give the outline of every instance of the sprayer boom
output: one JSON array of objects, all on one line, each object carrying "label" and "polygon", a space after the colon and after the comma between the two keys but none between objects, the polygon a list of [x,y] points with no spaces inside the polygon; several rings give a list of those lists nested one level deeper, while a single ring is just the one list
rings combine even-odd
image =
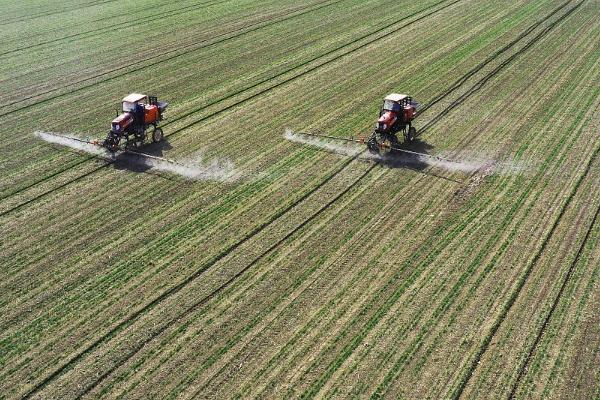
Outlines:
[{"label": "sprayer boom", "polygon": [[61,137],[65,139],[76,141],[78,142],[95,146],[106,151],[106,155],[110,160],[114,160],[120,154],[131,154],[137,156],[160,161],[167,162],[173,164],[185,166],[185,165],[173,160],[162,157],[149,154],[126,148],[120,149],[115,152],[110,151],[103,145],[101,141],[97,139],[89,140],[82,139],[70,136],[61,135],[53,132],[53,136]]},{"label": "sprayer boom", "polygon": [[[447,162],[456,163],[461,163],[458,161],[447,158],[435,155],[414,151],[402,148],[398,146],[390,145],[389,144],[388,149],[395,152],[399,152],[416,156],[421,157],[425,157]],[[304,132],[298,132],[297,134],[324,139],[334,140],[341,141],[359,143],[365,145],[365,139],[361,138],[357,139],[352,137],[349,138],[339,137],[318,133]]]}]

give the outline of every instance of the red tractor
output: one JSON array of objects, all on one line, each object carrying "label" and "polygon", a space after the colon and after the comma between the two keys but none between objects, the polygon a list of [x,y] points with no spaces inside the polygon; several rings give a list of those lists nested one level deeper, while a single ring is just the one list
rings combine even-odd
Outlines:
[{"label": "red tractor", "polygon": [[416,113],[419,104],[407,95],[394,93],[387,96],[384,100],[383,106],[380,112],[378,121],[371,136],[367,141],[367,145],[370,151],[374,153],[388,153],[400,144],[396,134],[401,131],[404,137],[404,141],[409,143],[413,141],[417,135],[416,128],[411,125]]},{"label": "red tractor", "polygon": [[123,113],[117,116],[112,122],[111,129],[102,145],[112,152],[118,151],[120,142],[124,137],[126,145],[131,144],[137,147],[141,145],[145,140],[147,136],[147,131],[151,126],[153,129],[151,135],[153,142],[160,142],[163,138],[163,134],[162,129],[158,127],[158,123],[163,120],[163,115],[168,105],[166,102],[159,102],[155,96],[148,96],[141,94],[134,93],[129,95],[122,100],[122,109]]}]

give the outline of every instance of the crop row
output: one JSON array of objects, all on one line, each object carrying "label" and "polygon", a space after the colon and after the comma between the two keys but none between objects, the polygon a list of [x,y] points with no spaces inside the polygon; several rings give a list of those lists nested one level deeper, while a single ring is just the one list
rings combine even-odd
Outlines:
[{"label": "crop row", "polygon": [[[569,152],[569,148],[565,148],[564,143],[560,142],[562,143],[554,143],[555,147],[556,150],[561,149],[564,153],[562,154],[568,154]],[[311,329],[303,332],[306,334],[309,332],[331,332],[326,329],[317,329],[314,327],[312,327],[316,329]],[[528,203],[530,207],[535,204],[536,204],[536,201],[535,196],[533,199],[529,199]],[[530,188],[535,188],[535,180],[530,184]],[[299,333],[299,338],[303,338],[302,332]],[[520,211],[521,215],[525,215],[527,214],[522,211]],[[426,243],[425,245],[424,243],[423,250],[427,249]],[[550,157],[548,162],[553,161],[552,157]],[[515,227],[520,225],[518,223],[514,223]],[[544,167],[542,166],[540,171],[544,171]],[[274,365],[281,365],[280,361]],[[278,379],[278,381],[285,381],[285,379]],[[560,171],[560,166],[556,170]],[[538,193],[543,193],[543,191],[541,191],[537,193],[540,194]],[[519,207],[515,207],[514,210],[515,210]],[[499,205],[496,205],[496,210],[498,206]],[[552,111],[556,112],[556,109]],[[520,184],[520,181],[516,182]],[[324,352],[325,355],[328,352]],[[233,365],[238,365],[234,363],[233,363]],[[319,321],[318,317],[316,320]],[[439,239],[439,236],[436,238]],[[492,198],[490,198],[491,202]],[[420,252],[416,252],[417,254]],[[507,221],[510,220],[509,218]],[[538,138],[540,138],[539,135]],[[418,321],[418,319],[415,320]],[[544,175],[539,175],[542,176]],[[296,347],[291,347],[294,348]]]},{"label": "crop row", "polygon": [[[230,92],[225,94],[225,96],[216,100],[212,101],[212,103],[216,103],[220,101],[223,101],[227,99],[240,92],[239,87],[233,87],[233,93]],[[33,142],[29,138],[30,132],[28,132],[26,137],[24,138],[20,138],[21,141],[25,139],[25,142]],[[89,120],[89,116],[85,118],[81,118],[81,126],[85,126],[85,120]],[[24,149],[23,145],[17,142],[13,142],[20,147],[18,148]],[[202,104],[199,109],[197,106],[193,111],[199,111],[203,109]],[[76,121],[71,121],[71,124],[78,123],[77,119]],[[234,71],[236,74],[242,71]],[[16,156],[18,157],[19,153],[17,151]],[[9,157],[15,157],[15,154],[14,154]],[[54,152],[53,156],[56,157],[56,155]],[[175,109],[172,113],[176,113]],[[6,144],[10,143],[10,139]],[[21,173],[21,180],[23,177]],[[207,105],[204,106],[209,106],[211,103]],[[32,129],[36,129],[33,126]],[[22,135],[16,135],[17,137]]]},{"label": "crop row", "polygon": [[[498,35],[508,44],[531,24],[523,20],[519,30],[505,36],[510,24],[488,36],[488,30],[457,31],[460,20],[448,18],[438,34],[457,42],[436,53],[438,39],[433,32],[407,47],[394,41],[399,35],[391,35],[349,56],[241,103],[234,109],[241,119],[227,129],[202,137],[228,120],[226,112],[197,124],[185,119],[173,124],[181,133],[172,142],[192,152],[208,145],[210,154],[234,156],[246,171],[265,171],[258,179],[232,186],[164,180],[103,168],[94,181],[81,180],[1,218],[15,228],[24,217],[41,223],[28,236],[16,228],[4,248],[14,261],[3,270],[4,305],[18,305],[8,317],[12,322],[0,339],[5,348],[4,388],[23,392],[13,384],[25,375],[45,377],[36,386],[45,393],[70,394],[76,381],[92,394],[117,392],[152,393],[143,382],[149,376],[161,382],[156,391],[230,394],[237,385],[241,394],[271,394],[284,388],[288,394],[339,393],[343,388],[368,392],[376,388],[396,394],[395,383],[411,381],[403,373],[421,355],[425,361],[440,347],[446,322],[465,321],[464,309],[492,307],[494,303],[478,297],[482,290],[502,291],[494,268],[507,261],[515,241],[543,201],[556,202],[572,185],[556,191],[552,185],[563,165],[574,160],[571,150],[583,140],[580,132],[554,142],[544,135],[555,121],[524,129],[526,136],[507,128],[511,108],[535,103],[528,115],[560,115],[564,124],[596,94],[575,83],[561,94],[568,96],[577,91],[587,95],[564,109],[558,107],[557,87],[537,76],[535,90],[553,89],[547,97],[536,99],[522,85],[536,73],[520,59],[543,64],[553,58],[557,79],[570,81],[584,70],[581,55],[589,54],[590,31],[562,36],[563,43],[579,43],[561,56],[547,48],[548,39],[531,31],[534,44],[515,47],[499,65],[487,65],[470,75],[498,46]],[[345,127],[370,125],[374,107],[364,106],[354,115],[342,116],[337,110],[372,102],[386,86],[395,87],[413,73],[412,90],[439,82],[454,82],[449,72],[433,80],[429,72],[444,67],[455,55],[479,51],[479,57],[458,65],[467,80],[451,93],[429,110],[440,113],[458,98],[462,100],[428,131],[427,139],[446,149],[466,147],[459,155],[485,142],[498,155],[548,155],[536,174],[485,178],[487,191],[478,190],[454,209],[428,215],[453,196],[457,183],[406,169],[378,168],[308,149],[293,148],[279,139],[282,123],[301,124],[318,108],[314,126],[341,120],[332,134],[346,134]],[[394,343],[403,344],[384,359],[382,374],[368,384],[363,375],[356,386],[339,385],[376,352]],[[405,64],[406,70],[397,74],[398,61],[389,52],[390,45],[416,51],[428,49],[432,55]],[[62,271],[42,266],[69,237]],[[496,108],[484,102],[495,92],[494,105],[508,105],[508,99],[518,102],[495,114],[487,130],[478,129]],[[464,354],[451,354],[465,370],[480,344],[470,344]],[[152,200],[168,205],[147,218],[137,210]],[[465,271],[446,270],[443,260],[458,258],[467,263]],[[463,16],[466,20],[486,11],[496,17],[503,13],[490,4]],[[465,11],[467,4],[441,13],[434,22]],[[245,382],[230,379],[238,363],[247,373]],[[492,145],[507,134],[515,152]],[[401,33],[417,34],[434,21],[423,21]],[[468,35],[490,39],[469,50]],[[221,150],[231,132],[239,132],[242,139]],[[436,366],[418,362],[417,366],[426,377]],[[420,98],[442,98],[438,87]],[[474,118],[463,122],[460,114],[475,109]],[[521,83],[509,80],[520,66]],[[486,229],[505,225],[506,229],[493,235]],[[573,27],[572,16],[555,28]],[[259,347],[275,341],[280,344],[262,352]],[[140,244],[139,235],[160,235]],[[25,293],[24,276],[35,276]],[[588,22],[577,9],[578,27]],[[114,236],[121,238],[122,248],[113,248]],[[396,210],[414,204],[414,213]],[[33,351],[41,356],[33,362],[27,356]],[[320,90],[309,99],[304,96],[316,87]],[[168,369],[173,380],[160,380]],[[497,302],[511,298],[500,291]],[[269,110],[289,110],[273,117]],[[66,340],[52,340],[49,335],[62,335]],[[120,211],[118,220],[104,217]],[[201,270],[213,260],[216,268]],[[527,12],[533,12],[540,4],[531,4]],[[362,243],[374,252],[358,250]],[[99,379],[88,371],[103,371]],[[29,255],[21,249],[33,245]],[[448,280],[438,280],[445,270]],[[92,244],[83,255],[77,252]],[[88,198],[77,195],[88,190]],[[281,388],[282,381],[293,386]],[[202,271],[198,280],[193,271]]]},{"label": "crop row", "polygon": [[[263,94],[281,85],[301,77],[305,74],[311,72],[315,69],[327,64],[349,54],[348,52],[345,52],[331,60],[326,60],[323,64],[318,64],[306,71],[302,71],[299,75],[297,74],[283,81],[270,86],[258,92],[229,105],[224,108],[220,108],[216,111],[193,121],[187,124],[182,127],[178,127],[172,134],[177,133],[198,123],[202,122],[230,109],[230,108],[238,106],[255,97]],[[342,46],[316,58],[271,77],[235,92],[223,98],[215,100],[198,108],[170,119],[169,123],[173,123],[181,119],[192,115],[198,112],[202,111],[211,106],[216,105],[230,98],[261,85],[269,82],[279,76],[284,76],[295,69],[299,69],[305,65],[336,51],[345,46]],[[452,90],[442,94],[436,101],[437,102],[457,88],[463,81],[458,81],[453,85]],[[515,44],[515,40],[498,52],[494,58]],[[485,63],[481,64],[475,69],[470,72],[473,73],[489,63],[492,59],[488,58]],[[355,47],[348,50],[351,53],[357,50]],[[533,25],[533,27],[538,26],[543,20]],[[531,27],[524,33],[530,33]],[[365,44],[372,44],[372,40]],[[516,40],[517,41],[522,38],[522,35]],[[391,34],[387,31],[386,35]],[[405,24],[399,28],[405,27]],[[378,40],[377,36],[374,40]],[[391,33],[396,32],[396,29]],[[550,14],[547,18],[551,17]],[[45,179],[40,180],[44,181]]]},{"label": "crop row", "polygon": [[[221,25],[215,26],[215,20],[205,28],[183,38],[172,44],[167,43],[158,51],[147,51],[140,43],[140,57],[132,57],[127,54],[121,54],[110,49],[94,48],[89,56],[89,63],[93,65],[99,64],[101,68],[96,74],[94,70],[86,71],[81,64],[72,66],[75,70],[69,71],[64,58],[59,58],[60,64],[48,64],[48,61],[35,65],[35,70],[17,69],[21,75],[8,77],[3,83],[11,82],[22,89],[15,93],[15,100],[7,103],[7,112],[1,115],[9,115],[67,95],[72,92],[54,93],[71,87],[80,90],[142,70],[148,70],[155,66],[189,54],[236,38],[246,34],[322,8],[340,1],[322,1],[315,4],[308,4],[298,7],[272,9],[266,8],[248,23],[242,26],[239,22],[234,24],[221,21]],[[24,95],[22,80],[29,82],[27,87],[32,93]],[[16,108],[11,106],[36,98],[36,101]],[[49,89],[43,90],[35,86],[31,86],[32,82],[46,86],[52,85]],[[155,38],[144,37],[147,46],[154,43]],[[246,10],[242,9],[236,17],[241,18]],[[64,47],[73,54],[72,45]],[[30,61],[31,55],[27,54],[24,62]],[[114,60],[106,57],[107,50],[111,57],[116,56]],[[56,70],[64,71],[60,76],[56,76]],[[71,55],[76,63],[79,59]],[[224,18],[224,15],[217,14],[218,17]],[[173,22],[165,18],[168,24]],[[13,57],[13,72],[15,62]],[[46,74],[40,76],[38,72]]]}]

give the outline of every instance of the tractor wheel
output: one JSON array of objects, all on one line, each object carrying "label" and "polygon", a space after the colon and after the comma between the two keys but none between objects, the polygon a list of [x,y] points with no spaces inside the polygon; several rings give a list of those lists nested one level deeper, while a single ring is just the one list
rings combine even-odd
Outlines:
[{"label": "tractor wheel", "polygon": [[118,136],[112,135],[110,135],[104,140],[103,145],[107,150],[113,153],[115,152],[119,149],[119,145],[120,139]]},{"label": "tractor wheel", "polygon": [[161,128],[155,128],[152,134],[152,139],[154,143],[156,143],[162,141],[163,137],[163,132]]},{"label": "tractor wheel", "polygon": [[376,135],[374,132],[366,143],[368,148],[371,153],[375,154],[379,154],[379,147],[377,141]]},{"label": "tractor wheel", "polygon": [[131,147],[138,148],[142,146],[145,138],[145,136],[142,132],[142,134],[135,134],[133,139],[132,140],[128,140],[127,145],[129,147]]},{"label": "tractor wheel", "polygon": [[376,136],[376,141],[378,149],[378,153],[384,156],[388,155],[392,151],[394,144],[394,135],[382,133],[378,133]]},{"label": "tractor wheel", "polygon": [[411,126],[408,130],[407,138],[409,143],[413,142],[416,137],[416,128]]},{"label": "tractor wheel", "polygon": [[120,149],[119,148],[118,143],[113,142],[115,141],[111,141],[104,144],[105,148],[109,150],[112,154],[113,153]]}]

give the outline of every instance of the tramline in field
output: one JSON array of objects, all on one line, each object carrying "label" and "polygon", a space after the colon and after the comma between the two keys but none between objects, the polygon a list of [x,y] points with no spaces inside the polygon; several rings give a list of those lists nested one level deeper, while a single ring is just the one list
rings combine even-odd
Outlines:
[{"label": "tramline in field", "polygon": [[227,0],[156,1],[146,8],[131,0],[5,1],[0,36],[3,139],[0,143],[0,271],[0,398],[307,398],[600,399],[600,306],[600,91],[592,83],[598,75],[598,0],[429,0],[383,4],[373,0],[295,0],[234,2]]}]

